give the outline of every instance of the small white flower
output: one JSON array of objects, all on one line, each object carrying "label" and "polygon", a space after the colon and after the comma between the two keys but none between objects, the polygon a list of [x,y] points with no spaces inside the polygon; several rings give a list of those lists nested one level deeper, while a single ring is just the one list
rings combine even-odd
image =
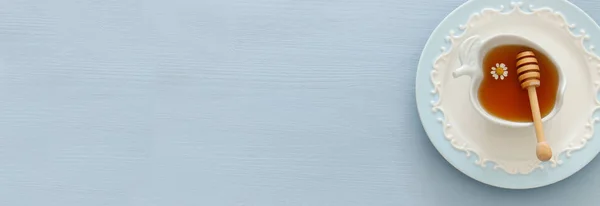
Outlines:
[{"label": "small white flower", "polygon": [[497,80],[499,78],[502,80],[506,77],[508,76],[508,69],[504,63],[496,63],[496,66],[491,68],[492,71],[490,72],[494,78],[495,79]]}]

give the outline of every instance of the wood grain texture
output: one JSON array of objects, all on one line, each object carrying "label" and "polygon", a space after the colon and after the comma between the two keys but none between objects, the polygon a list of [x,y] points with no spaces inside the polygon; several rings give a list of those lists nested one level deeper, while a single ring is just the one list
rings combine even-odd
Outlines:
[{"label": "wood grain texture", "polygon": [[[421,50],[433,28],[462,0],[380,0],[318,0],[300,1],[278,0],[170,0],[68,1],[1,0],[0,5],[0,126],[0,205],[121,206],[187,205],[226,206],[318,206],[341,205],[345,206],[506,205],[592,205],[599,201],[600,165],[597,160],[569,179],[545,188],[525,191],[511,191],[488,187],[467,177],[445,162],[426,137],[418,118],[414,98],[415,72]],[[600,4],[593,0],[573,0],[594,18],[599,18]]]}]

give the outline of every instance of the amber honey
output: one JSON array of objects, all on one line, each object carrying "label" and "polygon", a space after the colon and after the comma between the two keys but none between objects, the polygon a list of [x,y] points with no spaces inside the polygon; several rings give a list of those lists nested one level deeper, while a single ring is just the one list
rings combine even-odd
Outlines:
[{"label": "amber honey", "polygon": [[536,90],[541,114],[542,118],[549,114],[553,109],[556,101],[559,83],[558,70],[551,60],[544,54],[534,49],[519,45],[503,45],[491,49],[485,56],[483,60],[483,71],[484,75],[478,91],[478,96],[481,106],[490,114],[505,120],[517,122],[533,122],[527,90],[521,89],[516,70],[516,55],[521,52],[529,50],[534,52],[538,61],[541,76],[540,79],[541,85]]}]

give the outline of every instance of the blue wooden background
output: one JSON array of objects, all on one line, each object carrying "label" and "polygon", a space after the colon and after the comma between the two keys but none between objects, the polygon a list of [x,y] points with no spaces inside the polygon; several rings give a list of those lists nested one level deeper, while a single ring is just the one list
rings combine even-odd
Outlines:
[{"label": "blue wooden background", "polygon": [[[159,206],[399,206],[448,205],[452,206],[511,205],[598,205],[600,198],[600,162],[596,159],[574,176],[553,185],[533,190],[515,191],[486,186],[467,177],[448,164],[431,145],[420,124],[414,100],[415,71],[420,53],[430,33],[443,18],[463,1],[459,0],[91,0],[0,0],[0,205],[5,206]],[[595,0],[572,0],[595,19],[600,19],[600,4]]]}]

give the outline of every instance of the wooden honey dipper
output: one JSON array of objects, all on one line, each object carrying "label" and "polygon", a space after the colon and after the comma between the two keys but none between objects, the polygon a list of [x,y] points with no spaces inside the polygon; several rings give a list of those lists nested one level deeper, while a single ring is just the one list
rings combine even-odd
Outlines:
[{"label": "wooden honey dipper", "polygon": [[548,161],[552,156],[552,151],[549,145],[545,140],[543,130],[540,111],[536,91],[536,87],[540,87],[540,71],[537,59],[532,51],[523,51],[516,56],[517,62],[516,64],[518,80],[522,89],[527,89],[529,96],[529,98],[537,140],[536,153],[537,158],[541,161]]}]

